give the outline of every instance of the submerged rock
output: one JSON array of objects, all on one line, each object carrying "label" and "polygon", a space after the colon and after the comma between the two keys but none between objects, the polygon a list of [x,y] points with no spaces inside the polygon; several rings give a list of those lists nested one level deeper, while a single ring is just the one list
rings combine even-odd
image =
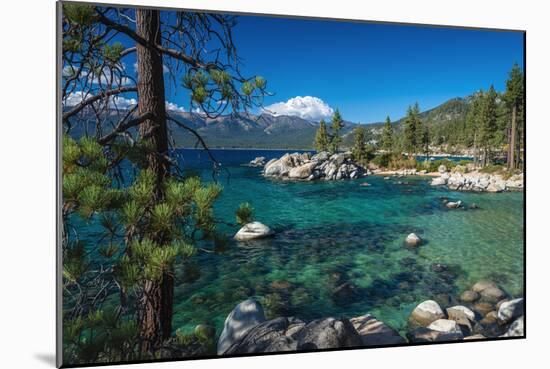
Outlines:
[{"label": "submerged rock", "polygon": [[405,343],[406,339],[401,336],[398,332],[375,318],[369,314],[368,314],[350,319],[350,321],[360,336],[363,345],[367,346],[374,345],[387,345]]},{"label": "submerged rock", "polygon": [[461,302],[462,301],[468,303],[470,303],[474,302],[479,299],[479,295],[477,292],[469,290],[467,290],[462,293],[459,298]]},{"label": "submerged rock", "polygon": [[422,239],[414,233],[410,233],[406,238],[405,241],[405,245],[413,247],[418,246],[422,243]]},{"label": "submerged rock", "polygon": [[446,203],[446,207],[450,209],[456,209],[461,207],[462,205],[462,200],[461,202],[460,200],[456,202],[452,202],[450,201]]},{"label": "submerged rock", "polygon": [[259,222],[253,222],[244,225],[237,233],[234,237],[235,240],[240,241],[244,241],[263,238],[270,237],[275,233],[267,226]]},{"label": "submerged rock", "polygon": [[225,321],[223,330],[218,341],[217,350],[218,355],[224,354],[228,348],[243,337],[251,329],[257,325],[265,321],[265,316],[262,306],[254,300],[248,299],[238,304],[228,316]]}]

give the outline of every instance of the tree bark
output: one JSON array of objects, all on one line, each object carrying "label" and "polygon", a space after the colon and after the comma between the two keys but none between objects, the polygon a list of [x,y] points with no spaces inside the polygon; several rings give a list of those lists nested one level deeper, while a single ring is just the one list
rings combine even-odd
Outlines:
[{"label": "tree bark", "polygon": [[[169,174],[169,162],[165,159],[168,152],[168,137],[165,106],[165,90],[163,72],[163,56],[159,51],[151,47],[137,43],[137,62],[138,84],[137,88],[138,100],[138,116],[152,112],[152,118],[144,121],[139,127],[140,139],[149,141],[154,149],[147,156],[146,169],[153,171],[156,177],[155,196],[155,204],[164,200],[163,183]],[[165,273],[161,280],[147,280],[143,286],[144,292],[139,303],[138,314],[140,337],[143,352],[151,351],[158,347],[162,341],[171,335],[174,279],[171,273]],[[158,10],[142,9],[136,9],[136,33],[150,44],[160,44],[160,14]],[[152,240],[161,246],[168,241],[161,235],[155,235]]]},{"label": "tree bark", "polygon": [[517,107],[515,103],[512,108],[511,126],[510,139],[509,155],[508,162],[508,169],[510,170],[515,169],[516,165],[515,159],[516,147],[516,135],[517,129],[516,125],[517,113]]}]

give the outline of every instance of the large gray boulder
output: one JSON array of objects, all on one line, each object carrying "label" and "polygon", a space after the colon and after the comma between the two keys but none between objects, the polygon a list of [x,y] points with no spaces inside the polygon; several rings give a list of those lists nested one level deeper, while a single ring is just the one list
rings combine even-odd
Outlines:
[{"label": "large gray boulder", "polygon": [[412,327],[426,327],[436,320],[445,318],[445,314],[437,302],[432,300],[426,300],[418,305],[412,312],[409,318],[409,322]]},{"label": "large gray boulder", "polygon": [[445,178],[441,177],[435,177],[437,178],[433,178],[430,184],[432,185],[430,186],[438,186],[445,185],[447,182]]},{"label": "large gray boulder", "polygon": [[234,237],[235,240],[240,241],[245,241],[264,238],[274,235],[274,232],[267,226],[259,222],[252,222],[246,224],[238,231]]},{"label": "large gray boulder", "polygon": [[524,298],[519,298],[508,301],[503,302],[500,306],[498,310],[497,317],[499,322],[503,323],[507,323],[520,316],[524,314]]},{"label": "large gray boulder", "polygon": [[314,320],[297,332],[294,336],[298,343],[298,350],[305,350],[349,347],[362,346],[361,338],[349,320],[345,319],[326,318],[324,319]]},{"label": "large gray boulder", "polygon": [[254,300],[248,299],[238,304],[228,316],[225,321],[223,330],[218,341],[217,350],[217,354],[220,355],[224,354],[229,347],[239,340],[251,329],[257,325],[265,321],[265,315],[262,306]]},{"label": "large gray boulder", "polygon": [[312,175],[313,170],[317,164],[316,162],[310,162],[293,168],[289,170],[288,177],[291,179],[306,179]]},{"label": "large gray boulder", "polygon": [[355,329],[358,333],[364,346],[379,345],[386,345],[406,343],[406,339],[401,336],[398,332],[375,318],[369,314],[349,319]]},{"label": "large gray boulder", "polygon": [[524,328],[524,316],[522,316],[518,318],[511,324],[506,333],[505,333],[500,337],[522,337],[525,335]]},{"label": "large gray boulder", "polygon": [[435,342],[443,342],[461,340],[464,338],[462,336],[455,333],[451,334],[431,329],[424,327],[419,327],[407,335],[410,341],[414,343]]},{"label": "large gray boulder", "polygon": [[270,352],[293,351],[297,349],[298,342],[292,336],[306,325],[305,323],[298,319],[291,317],[290,318],[280,317],[259,324],[250,329],[242,338],[232,344],[225,352],[225,354],[242,354]]}]

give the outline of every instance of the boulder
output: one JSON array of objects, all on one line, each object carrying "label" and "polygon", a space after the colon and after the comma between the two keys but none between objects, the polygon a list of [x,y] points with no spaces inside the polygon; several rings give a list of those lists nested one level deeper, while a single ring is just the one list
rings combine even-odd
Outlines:
[{"label": "boulder", "polygon": [[409,322],[412,327],[426,327],[436,320],[445,318],[445,315],[441,308],[437,302],[432,300],[426,300],[418,305],[412,312],[409,318]]},{"label": "boulder", "polygon": [[311,159],[313,161],[317,161],[322,162],[328,160],[330,156],[328,152],[324,151],[322,151],[312,156]]},{"label": "boulder", "polygon": [[481,300],[493,303],[495,303],[503,299],[506,295],[500,288],[491,286],[484,289],[480,292],[480,294]]},{"label": "boulder", "polygon": [[252,299],[248,299],[238,304],[227,317],[225,321],[223,330],[218,341],[217,350],[218,355],[222,355],[232,345],[239,340],[252,328],[266,320],[262,306],[259,303]]},{"label": "boulder", "polygon": [[447,172],[447,167],[444,165],[440,165],[438,168],[438,172],[440,173],[444,173]]},{"label": "boulder", "polygon": [[259,324],[248,330],[246,334],[232,344],[223,354],[242,354],[289,351],[296,351],[298,342],[292,336],[306,325],[305,323],[298,319],[291,317],[288,318],[280,317]]},{"label": "boulder", "polygon": [[430,186],[436,186],[445,185],[447,182],[445,178],[441,177],[435,177],[437,178],[433,178],[430,184],[432,185]]},{"label": "boulder", "polygon": [[479,299],[479,293],[475,292],[476,291],[467,290],[462,293],[459,298],[462,302],[470,303],[474,302]]},{"label": "boulder", "polygon": [[441,340],[448,340],[452,341],[457,340],[462,340],[464,336],[461,329],[456,321],[447,319],[438,319],[430,324],[427,328],[434,331],[441,332],[445,336],[438,338]]},{"label": "boulder", "polygon": [[252,222],[244,225],[237,233],[234,237],[235,240],[240,241],[245,241],[263,238],[269,237],[275,234],[269,227],[259,222]]},{"label": "boulder", "polygon": [[522,317],[517,318],[510,326],[506,332],[500,337],[521,337],[525,336],[524,327],[524,316],[520,316]]},{"label": "boulder", "polygon": [[288,176],[291,179],[306,179],[312,175],[313,170],[317,164],[316,162],[310,162],[294,168],[290,169]]},{"label": "boulder", "polygon": [[494,324],[497,322],[497,312],[495,311],[489,311],[485,316],[480,322],[481,324],[486,326]]},{"label": "boulder", "polygon": [[412,247],[419,246],[422,242],[421,238],[414,233],[410,233],[406,238],[405,240],[405,244]]},{"label": "boulder", "polygon": [[343,319],[326,318],[324,319],[314,320],[294,334],[294,337],[298,342],[297,350],[303,350],[351,347],[361,346],[362,342],[361,338],[349,320]]},{"label": "boulder", "polygon": [[433,342],[437,342],[454,341],[463,339],[462,334],[454,333],[447,333],[435,330],[430,329],[425,327],[419,327],[412,332],[407,335],[410,341],[414,343]]},{"label": "boulder", "polygon": [[507,323],[520,316],[524,315],[524,298],[519,298],[515,299],[509,301],[503,302],[500,306],[498,310],[497,316],[499,323]]},{"label": "boulder", "polygon": [[386,345],[406,343],[406,340],[395,330],[375,318],[369,314],[368,314],[350,319],[350,321],[361,338],[362,344],[366,346],[377,345]]},{"label": "boulder", "polygon": [[254,167],[258,167],[266,165],[265,164],[265,157],[261,156],[263,157],[257,157],[253,160],[249,162],[249,165]]},{"label": "boulder", "polygon": [[474,305],[473,307],[475,311],[477,311],[481,316],[485,317],[484,316],[491,311],[493,311],[493,305],[487,302],[479,302],[475,304]]},{"label": "boulder", "polygon": [[486,280],[482,280],[480,281],[479,281],[472,286],[472,290],[475,292],[479,293],[483,291],[485,289],[491,287],[498,288],[498,287],[494,282]]},{"label": "boulder", "polygon": [[456,202],[452,202],[450,201],[446,203],[446,207],[450,209],[456,209],[461,207],[462,205],[462,200],[461,202],[460,200]]},{"label": "boulder", "polygon": [[457,320],[453,318],[460,318],[464,316],[465,317],[469,320],[471,321],[475,321],[475,313],[470,309],[466,307],[461,305],[457,305],[446,309],[447,314],[449,318],[456,321]]}]

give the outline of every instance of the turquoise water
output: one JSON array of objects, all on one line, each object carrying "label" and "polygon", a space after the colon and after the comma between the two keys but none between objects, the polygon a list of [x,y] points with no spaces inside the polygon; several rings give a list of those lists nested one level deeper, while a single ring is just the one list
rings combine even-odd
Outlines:
[{"label": "turquoise water", "polygon": [[[227,250],[220,254],[200,253],[191,264],[177,268],[173,327],[191,330],[197,323],[215,324],[219,334],[225,318],[237,303],[249,297],[260,299],[269,315],[294,315],[306,320],[329,316],[353,316],[370,313],[399,330],[404,330],[407,317],[415,305],[426,299],[434,298],[444,305],[452,304],[458,294],[479,279],[487,278],[496,282],[512,295],[523,294],[523,193],[480,194],[455,192],[429,186],[429,178],[404,178],[387,180],[374,176],[354,181],[328,182],[288,182],[265,179],[260,174],[261,169],[239,166],[257,156],[278,157],[282,152],[243,150],[228,151],[218,150],[214,154],[227,168],[217,179],[224,187],[224,192],[216,206],[216,217],[226,222],[234,222],[234,212],[240,203],[249,201],[255,209],[255,219],[276,230],[275,238],[245,243],[232,242]],[[212,180],[212,173],[204,153],[192,150],[182,150],[184,168],[196,170],[207,180]],[[475,203],[480,208],[467,210],[447,210],[440,197],[463,201],[467,206]],[[427,241],[417,249],[406,248],[402,241],[412,231]],[[231,236],[239,230],[238,226],[220,225],[220,230]],[[436,262],[447,267],[442,271],[433,267]],[[368,182],[370,186],[359,186],[363,182]]]}]

